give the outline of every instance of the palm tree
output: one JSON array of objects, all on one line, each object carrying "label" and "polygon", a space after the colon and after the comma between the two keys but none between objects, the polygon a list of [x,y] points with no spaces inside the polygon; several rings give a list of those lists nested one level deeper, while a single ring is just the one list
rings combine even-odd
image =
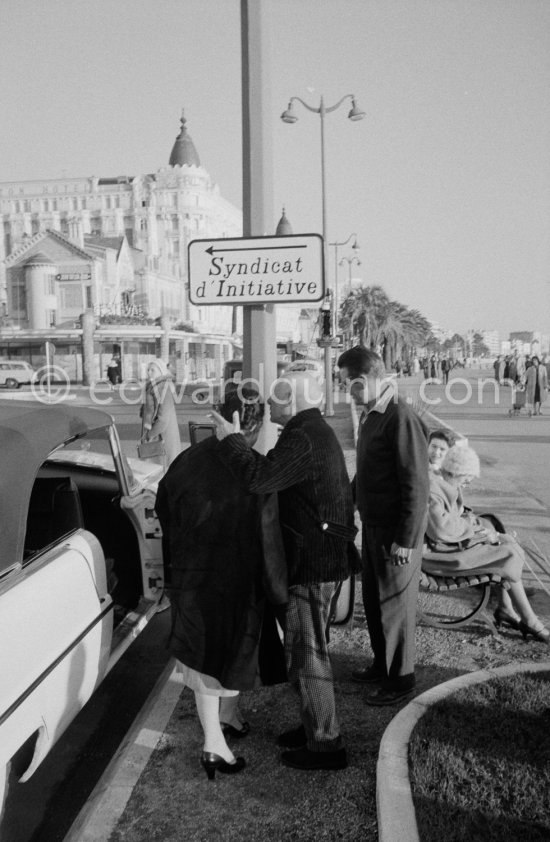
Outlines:
[{"label": "palm tree", "polygon": [[341,310],[340,324],[343,329],[358,337],[362,346],[373,349],[379,344],[379,325],[382,320],[382,314],[389,302],[387,295],[380,285],[362,287],[352,291],[344,301]]},{"label": "palm tree", "polygon": [[341,308],[340,327],[358,337],[361,345],[381,351],[386,367],[392,367],[396,359],[402,356],[406,358],[413,356],[418,346],[426,344],[432,338],[430,322],[417,310],[412,310],[399,302],[390,300],[381,286],[375,285],[354,290],[344,301]]}]

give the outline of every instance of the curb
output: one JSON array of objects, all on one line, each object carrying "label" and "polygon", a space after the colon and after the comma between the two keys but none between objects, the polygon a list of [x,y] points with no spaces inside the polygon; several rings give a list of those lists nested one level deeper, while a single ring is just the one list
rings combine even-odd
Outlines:
[{"label": "curb", "polygon": [[481,670],[454,678],[424,692],[401,710],[388,725],[381,740],[377,765],[377,780],[376,793],[379,842],[420,842],[410,783],[408,763],[408,745],[412,732],[420,718],[426,713],[430,706],[464,688],[499,677],[505,677],[524,672],[541,672],[550,670],[550,660],[536,665],[531,663],[513,664],[489,670]]},{"label": "curb", "polygon": [[160,739],[179,699],[183,685],[176,671],[176,660],[171,658],[157,681],[140,713],[132,725],[93,791],[64,838],[63,842],[107,842],[121,815],[143,770]]}]

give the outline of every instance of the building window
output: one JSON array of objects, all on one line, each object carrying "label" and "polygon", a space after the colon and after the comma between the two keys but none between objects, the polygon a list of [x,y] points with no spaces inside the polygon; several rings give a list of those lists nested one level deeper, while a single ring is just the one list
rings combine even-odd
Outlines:
[{"label": "building window", "polygon": [[85,290],[86,308],[91,310],[92,306],[92,287],[90,286],[86,286]]},{"label": "building window", "polygon": [[68,310],[76,309],[82,307],[83,301],[82,290],[80,284],[75,283],[69,284],[60,285],[59,294],[59,298],[63,309]]},{"label": "building window", "polygon": [[55,327],[56,323],[56,311],[54,310],[48,310],[47,313],[47,319],[49,327]]},{"label": "building window", "polygon": [[44,277],[44,291],[46,295],[55,295],[55,274],[49,274]]}]

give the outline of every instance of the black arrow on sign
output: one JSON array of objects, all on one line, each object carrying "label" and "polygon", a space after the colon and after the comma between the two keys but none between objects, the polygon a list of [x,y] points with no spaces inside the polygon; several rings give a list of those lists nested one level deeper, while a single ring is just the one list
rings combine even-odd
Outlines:
[{"label": "black arrow on sign", "polygon": [[212,246],[204,250],[211,255],[215,252],[222,252],[245,251],[250,250],[254,251],[265,250],[279,250],[284,249],[284,250],[300,248],[307,248],[306,244],[301,245],[279,246],[253,247],[231,248],[222,248],[216,249]]}]

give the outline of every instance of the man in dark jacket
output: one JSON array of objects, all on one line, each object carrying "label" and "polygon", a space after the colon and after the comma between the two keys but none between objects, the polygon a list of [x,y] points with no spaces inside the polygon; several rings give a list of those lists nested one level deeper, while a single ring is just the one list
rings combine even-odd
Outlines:
[{"label": "man in dark jacket", "polygon": [[285,649],[289,681],[300,694],[302,725],[279,736],[278,745],[293,750],[282,753],[282,764],[304,770],[345,768],[347,761],[336,714],[332,671],[326,637],[331,602],[337,583],[357,571],[350,548],[355,532],[352,495],[342,450],[332,429],[323,418],[318,407],[322,400],[321,388],[314,377],[306,372],[277,381],[269,402],[272,422],[284,427],[275,447],[265,456],[251,449],[239,433],[238,419],[231,425],[213,412],[221,442],[220,457],[240,481],[253,493],[278,492],[280,519],[288,567],[289,600],[286,614]]},{"label": "man in dark jacket", "polygon": [[423,539],[426,525],[429,493],[427,431],[420,417],[397,393],[397,387],[387,380],[382,359],[373,351],[357,346],[343,353],[337,361],[343,377],[350,381],[352,398],[363,410],[359,425],[357,452],[357,470],[354,482],[356,504],[363,524],[362,541],[363,563],[363,599],[374,659],[372,666],[352,674],[355,681],[370,685],[379,685],[365,700],[371,705],[391,705],[414,694],[415,623]]}]

